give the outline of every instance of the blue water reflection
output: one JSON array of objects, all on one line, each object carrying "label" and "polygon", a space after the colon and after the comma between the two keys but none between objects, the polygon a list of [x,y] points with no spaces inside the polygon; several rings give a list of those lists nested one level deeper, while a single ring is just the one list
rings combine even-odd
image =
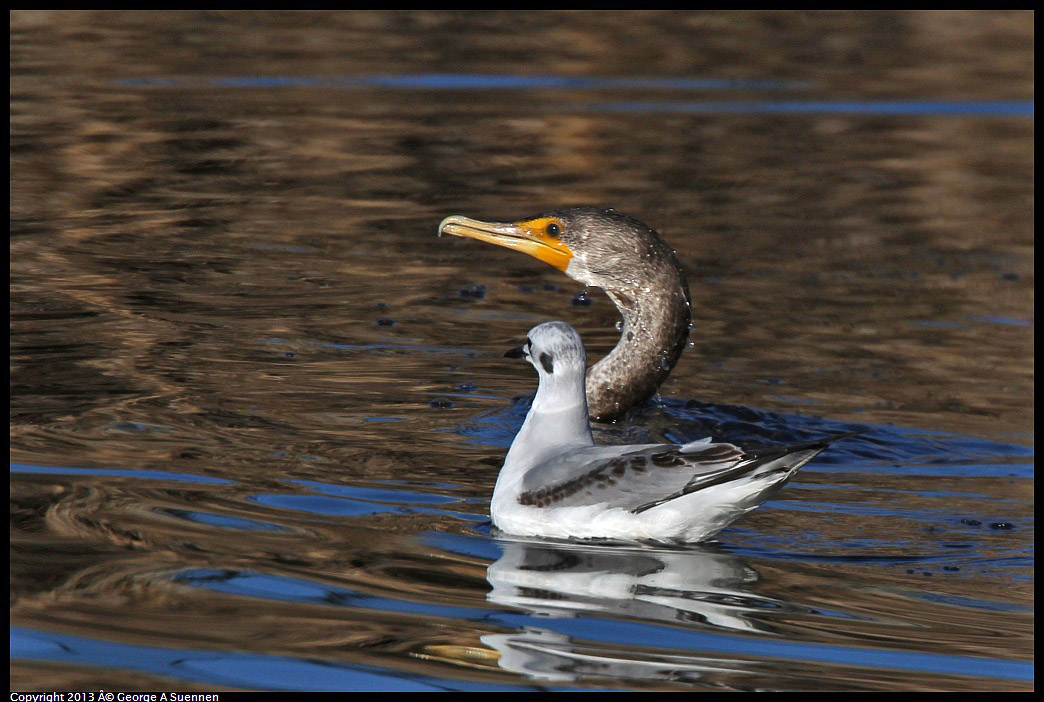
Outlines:
[{"label": "blue water reflection", "polygon": [[[121,88],[181,89],[190,88],[283,88],[433,90],[522,90],[731,91],[778,91],[811,90],[817,86],[809,81],[766,79],[720,79],[691,77],[669,78],[608,76],[456,74],[415,74],[411,75],[355,76],[279,76],[147,77],[121,79],[114,82]],[[553,110],[617,113],[645,113],[780,115],[822,114],[868,116],[924,116],[1033,117],[1035,102],[1023,100],[863,100],[747,101],[724,102],[694,101],[671,102],[634,100],[545,106]]]},{"label": "blue water reflection", "polygon": [[296,87],[325,88],[374,88],[416,90],[513,90],[546,89],[569,90],[664,90],[668,91],[771,90],[806,90],[815,86],[812,82],[800,80],[759,79],[724,79],[689,77],[670,78],[658,77],[639,77],[485,74],[449,74],[364,75],[358,76],[289,76],[145,77],[116,80],[119,87],[177,88],[206,85],[229,88],[273,88]]},{"label": "blue water reflection", "polygon": [[49,661],[68,665],[97,666],[148,673],[222,687],[298,691],[444,691],[515,690],[521,687],[441,679],[373,666],[325,660],[318,661],[263,654],[235,653],[123,644],[64,634],[12,627],[10,634],[11,660]]},{"label": "blue water reflection", "polygon": [[159,480],[194,483],[213,485],[232,485],[233,481],[218,478],[174,472],[143,469],[139,470],[106,469],[100,468],[73,468],[19,464],[11,463],[10,468],[10,473],[28,473],[32,474],[107,477],[128,478],[150,480]]}]

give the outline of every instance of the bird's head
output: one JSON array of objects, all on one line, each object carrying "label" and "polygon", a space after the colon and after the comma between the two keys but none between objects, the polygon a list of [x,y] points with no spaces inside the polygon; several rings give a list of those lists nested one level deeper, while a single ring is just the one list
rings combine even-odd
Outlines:
[{"label": "bird's head", "polygon": [[580,334],[566,322],[554,321],[541,324],[530,330],[524,344],[505,353],[505,357],[514,358],[525,358],[534,366],[542,380],[546,377],[574,376],[579,374],[582,379],[586,366],[586,353]]},{"label": "bird's head", "polygon": [[521,251],[549,264],[584,284],[612,290],[633,285],[641,269],[670,262],[677,266],[673,252],[650,227],[629,216],[611,209],[587,206],[559,209],[515,222],[488,222],[457,215],[448,216],[439,224],[439,232],[478,240]]}]

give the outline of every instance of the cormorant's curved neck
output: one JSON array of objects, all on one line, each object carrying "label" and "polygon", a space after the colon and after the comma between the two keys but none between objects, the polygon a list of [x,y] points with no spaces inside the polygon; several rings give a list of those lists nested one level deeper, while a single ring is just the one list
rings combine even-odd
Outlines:
[{"label": "cormorant's curved neck", "polygon": [[591,419],[610,422],[631,407],[643,402],[654,394],[673,368],[687,344],[691,318],[691,308],[688,287],[677,261],[671,256],[650,280],[643,280],[632,287],[606,287],[605,291],[624,317],[621,338],[613,350],[590,369],[587,379],[587,394]]}]

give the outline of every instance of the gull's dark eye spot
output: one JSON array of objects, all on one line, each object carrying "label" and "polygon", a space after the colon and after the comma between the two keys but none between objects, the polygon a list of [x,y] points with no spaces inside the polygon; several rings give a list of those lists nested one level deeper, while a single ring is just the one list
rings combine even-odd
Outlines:
[{"label": "gull's dark eye spot", "polygon": [[548,374],[552,374],[554,372],[553,368],[553,364],[552,357],[546,353],[542,353],[539,360],[544,369]]},{"label": "gull's dark eye spot", "polygon": [[561,228],[559,224],[553,222],[548,224],[546,228],[546,232],[549,237],[556,238],[560,236],[561,232]]}]

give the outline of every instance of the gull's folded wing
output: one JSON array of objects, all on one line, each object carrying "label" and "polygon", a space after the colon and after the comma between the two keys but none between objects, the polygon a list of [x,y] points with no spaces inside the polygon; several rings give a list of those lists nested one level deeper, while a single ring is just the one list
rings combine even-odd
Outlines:
[{"label": "gull's folded wing", "polygon": [[806,443],[745,451],[731,444],[705,441],[682,445],[594,446],[566,453],[532,470],[525,476],[518,500],[520,504],[541,507],[568,507],[598,504],[608,508],[622,508],[638,513],[681,496],[756,474],[795,470],[827,447],[831,442],[852,434],[844,434]]}]

